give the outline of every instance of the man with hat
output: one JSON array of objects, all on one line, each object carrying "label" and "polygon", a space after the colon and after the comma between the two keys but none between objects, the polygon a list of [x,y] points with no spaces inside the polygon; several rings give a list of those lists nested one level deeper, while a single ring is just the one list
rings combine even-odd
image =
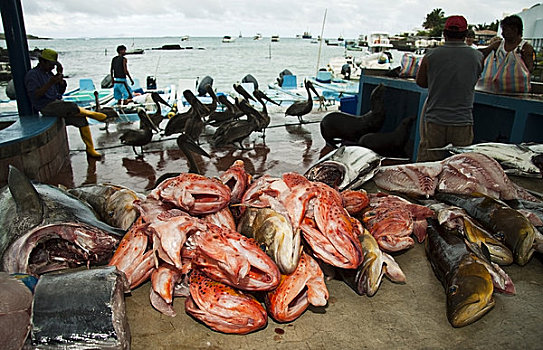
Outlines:
[{"label": "man with hat", "polygon": [[[92,157],[101,157],[101,154],[96,151],[94,147],[91,133],[86,116],[103,122],[106,118],[106,114],[87,110],[78,106],[75,102],[62,101],[62,95],[66,90],[67,84],[63,77],[63,68],[58,59],[58,53],[51,49],[44,49],[38,57],[39,61],[38,65],[32,69],[28,71],[25,77],[25,86],[31,103],[34,110],[48,116],[55,116],[64,118],[67,125],[73,125],[79,128],[81,137],[86,147],[87,154]],[[56,75],[52,72],[56,67]]]},{"label": "man with hat", "polygon": [[417,161],[433,161],[443,159],[448,155],[443,151],[430,150],[451,144],[458,146],[470,145],[473,140],[473,117],[472,113],[474,97],[474,89],[482,70],[483,64],[483,58],[482,53],[466,45],[465,40],[468,30],[467,20],[462,16],[451,16],[446,19],[443,33],[445,40],[445,44],[427,52],[423,58],[416,77],[416,83],[423,88],[428,88],[428,96],[424,106],[420,120],[420,141],[418,150]]}]

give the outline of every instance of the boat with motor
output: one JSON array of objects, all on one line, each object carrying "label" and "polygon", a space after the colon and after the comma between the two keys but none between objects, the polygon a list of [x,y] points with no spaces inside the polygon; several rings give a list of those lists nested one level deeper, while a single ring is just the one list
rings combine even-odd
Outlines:
[{"label": "boat with motor", "polygon": [[235,41],[236,39],[235,37],[227,35],[226,35],[224,36],[223,37],[222,42],[225,43],[231,43]]},{"label": "boat with motor", "polygon": [[180,41],[187,41],[189,40],[189,36],[188,35],[184,35],[180,37]]},{"label": "boat with motor", "polygon": [[347,53],[347,51],[353,51],[354,46],[346,47],[346,51],[344,57],[335,57],[331,58],[328,65],[328,69],[333,73],[334,77],[339,78],[353,80],[359,80],[361,74],[363,69],[365,75],[384,75],[393,68],[399,65],[401,56],[398,51],[393,49],[388,33],[384,32],[374,32],[367,36],[360,36],[356,47],[358,51]]},{"label": "boat with motor", "polygon": [[303,38],[301,39],[312,39],[312,36],[310,32],[309,31],[305,31],[301,37]]},{"label": "boat with motor", "polygon": [[271,42],[279,42],[280,38],[279,40],[279,35],[272,35],[271,38]]},{"label": "boat with motor", "polygon": [[253,38],[253,40],[260,40],[262,39],[262,35],[261,33],[257,33]]}]

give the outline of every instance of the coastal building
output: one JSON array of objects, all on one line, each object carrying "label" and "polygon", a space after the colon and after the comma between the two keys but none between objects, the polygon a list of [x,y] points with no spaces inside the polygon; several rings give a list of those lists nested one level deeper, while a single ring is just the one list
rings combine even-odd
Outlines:
[{"label": "coastal building", "polygon": [[522,18],[524,27],[523,34],[523,38],[529,40],[536,51],[540,51],[543,46],[543,4],[540,3],[535,5],[528,9],[524,9],[519,13],[515,14]]}]

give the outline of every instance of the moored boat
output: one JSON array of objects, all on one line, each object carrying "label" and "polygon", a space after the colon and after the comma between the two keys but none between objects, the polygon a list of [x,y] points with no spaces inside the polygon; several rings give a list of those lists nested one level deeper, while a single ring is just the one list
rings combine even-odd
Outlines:
[{"label": "moored boat", "polygon": [[235,37],[229,36],[230,35],[227,35],[223,36],[222,42],[225,43],[230,43],[235,41],[236,40]]}]

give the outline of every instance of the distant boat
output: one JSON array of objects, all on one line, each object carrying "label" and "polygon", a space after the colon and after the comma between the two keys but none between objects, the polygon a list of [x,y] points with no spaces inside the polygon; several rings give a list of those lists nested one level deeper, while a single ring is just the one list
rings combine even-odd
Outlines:
[{"label": "distant boat", "polygon": [[309,33],[311,32],[305,31],[302,36],[302,39],[311,39],[312,37],[313,36]]},{"label": "distant boat", "polygon": [[235,38],[231,36],[227,36],[229,35],[225,36],[224,36],[222,40],[223,43],[230,43],[235,41]]},{"label": "distant boat", "polygon": [[279,42],[280,38],[279,40],[279,35],[272,35],[271,40],[271,42]]},{"label": "distant boat", "polygon": [[127,50],[126,53],[127,55],[134,54],[142,54],[144,53],[144,49],[130,49],[132,50]]},{"label": "distant boat", "polygon": [[181,36],[180,40],[183,41],[187,41],[189,40],[189,36],[187,35],[183,35],[185,36]]},{"label": "distant boat", "polygon": [[257,33],[253,38],[253,40],[260,40],[262,39],[262,35],[261,33]]}]

